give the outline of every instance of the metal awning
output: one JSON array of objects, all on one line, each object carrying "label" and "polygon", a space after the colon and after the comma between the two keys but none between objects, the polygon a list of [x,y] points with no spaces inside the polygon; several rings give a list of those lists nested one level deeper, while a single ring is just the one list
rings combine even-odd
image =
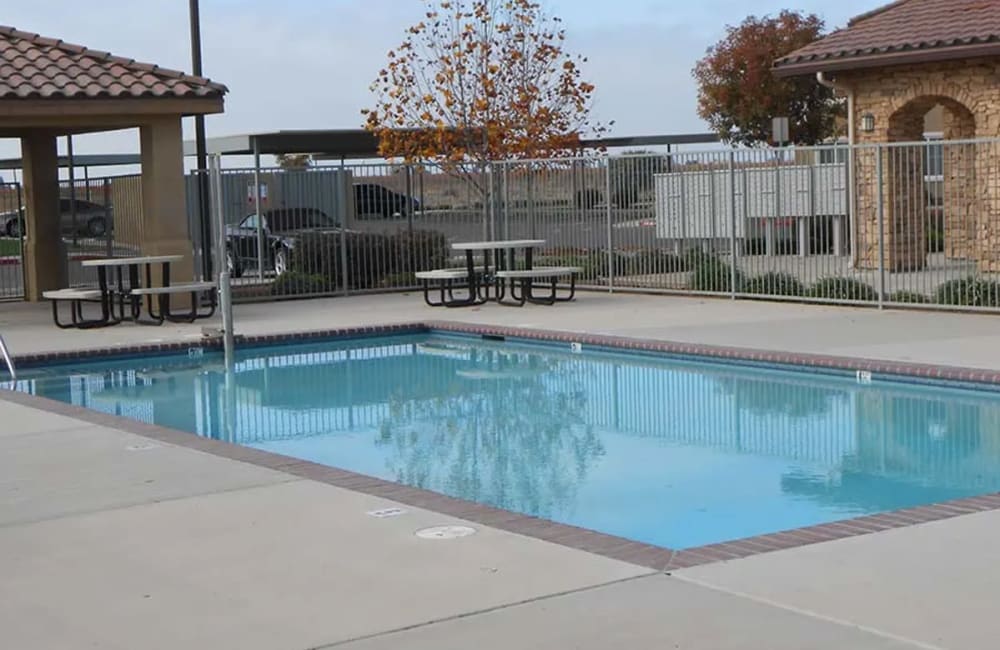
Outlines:
[{"label": "metal awning", "polygon": [[[344,129],[340,130],[289,130],[208,138],[206,145],[207,154],[244,155],[313,154],[317,159],[364,158],[379,158],[378,139],[371,133],[363,129]],[[588,139],[580,141],[580,148],[617,148],[690,144],[704,144],[720,142],[716,133],[696,133],[691,134],[657,135]],[[195,156],[195,142],[187,140],[184,144],[184,155]]]},{"label": "metal awning", "polygon": [[[206,142],[206,151],[209,155],[216,154],[225,156],[240,155],[316,154],[326,156],[351,158],[378,157],[378,140],[373,134],[363,129],[349,130],[286,130],[273,132],[226,136],[210,138]],[[196,152],[194,141],[185,141],[184,146],[184,156],[194,156]]]}]

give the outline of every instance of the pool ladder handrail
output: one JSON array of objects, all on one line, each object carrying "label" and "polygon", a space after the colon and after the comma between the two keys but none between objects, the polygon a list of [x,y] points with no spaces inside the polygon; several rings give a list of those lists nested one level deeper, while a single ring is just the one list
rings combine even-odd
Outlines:
[{"label": "pool ladder handrail", "polygon": [[11,388],[13,388],[17,380],[17,376],[15,366],[14,364],[8,348],[1,334],[0,336],[0,356],[2,356],[6,364],[8,372],[10,376]]}]

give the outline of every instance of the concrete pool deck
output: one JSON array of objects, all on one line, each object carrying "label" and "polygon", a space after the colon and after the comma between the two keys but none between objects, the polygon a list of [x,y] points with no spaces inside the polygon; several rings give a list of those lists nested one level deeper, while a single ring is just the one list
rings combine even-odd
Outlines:
[{"label": "concrete pool deck", "polygon": [[[999,512],[993,511],[664,574],[474,523],[479,533],[463,539],[428,541],[413,536],[419,528],[463,521],[405,505],[403,515],[379,519],[366,514],[396,503],[0,399],[0,628],[9,647],[24,648],[433,648],[672,647],[702,649],[950,648],[968,650],[993,647],[1000,627],[989,605],[1000,587]],[[236,311],[239,332],[254,334],[441,319],[474,323],[579,331],[710,344],[1000,369],[1000,316],[896,312],[776,304],[584,293],[575,304],[517,309],[497,307],[443,312],[423,306],[418,296],[389,295],[291,303],[240,305]],[[44,305],[0,305],[0,330],[17,354],[198,339],[201,326],[133,327],[77,332],[56,331]]]}]

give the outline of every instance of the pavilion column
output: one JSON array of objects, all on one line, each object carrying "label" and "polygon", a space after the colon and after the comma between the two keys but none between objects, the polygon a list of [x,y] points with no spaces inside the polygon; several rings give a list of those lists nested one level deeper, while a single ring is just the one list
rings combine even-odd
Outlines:
[{"label": "pavilion column", "polygon": [[[152,118],[140,127],[142,175],[142,204],[141,237],[143,255],[184,255],[184,261],[171,265],[171,281],[191,281],[194,271],[193,246],[188,227],[186,192],[184,177],[181,118],[177,116],[165,116],[160,118]],[[160,268],[156,267],[153,275],[158,276]],[[154,282],[160,282],[160,277],[154,277]]]},{"label": "pavilion column", "polygon": [[40,301],[44,291],[68,287],[67,260],[66,249],[61,234],[59,203],[59,188],[56,134],[48,131],[31,131],[21,139],[26,231],[23,255],[24,269],[25,298],[30,301]]}]

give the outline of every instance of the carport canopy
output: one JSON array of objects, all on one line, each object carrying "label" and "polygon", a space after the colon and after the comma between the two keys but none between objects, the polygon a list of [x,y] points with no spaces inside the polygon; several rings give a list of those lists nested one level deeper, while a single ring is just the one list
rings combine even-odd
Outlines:
[{"label": "carport canopy", "polygon": [[[361,159],[379,158],[378,137],[364,129],[338,129],[334,130],[285,130],[208,138],[206,153],[226,156],[247,155],[313,154],[318,160]],[[614,148],[717,143],[720,137],[714,133],[688,134],[636,136],[580,140],[580,149]],[[194,141],[187,141],[184,146],[185,155],[194,156],[196,152]]]}]

